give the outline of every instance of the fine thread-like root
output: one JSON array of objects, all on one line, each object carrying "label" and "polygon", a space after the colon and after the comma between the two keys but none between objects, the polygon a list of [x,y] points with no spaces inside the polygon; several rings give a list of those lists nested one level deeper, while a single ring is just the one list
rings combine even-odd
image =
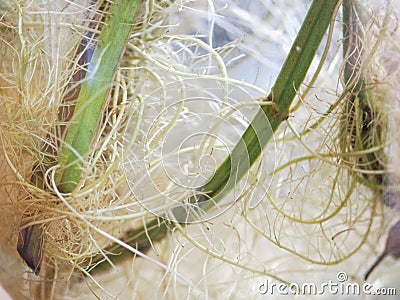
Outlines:
[{"label": "fine thread-like root", "polygon": [[[206,181],[236,144],[260,105],[271,105],[265,98],[268,88],[264,74],[261,83],[257,75],[246,81],[234,76],[237,65],[249,65],[256,58],[269,67],[270,63],[258,43],[274,43],[266,38],[276,35],[276,21],[286,17],[283,4],[277,15],[249,16],[245,9],[233,3],[225,18],[219,17],[228,6],[204,7],[199,3],[166,1],[145,1],[117,70],[87,157],[83,157],[82,175],[73,193],[62,193],[57,187],[58,160],[67,129],[71,121],[81,85],[86,79],[89,61],[86,57],[96,46],[96,40],[104,23],[107,1],[95,4],[84,0],[80,2],[60,1],[62,7],[45,7],[41,4],[5,2],[6,12],[0,20],[0,52],[5,59],[0,61],[0,123],[1,167],[7,172],[0,186],[8,206],[18,217],[8,222],[10,240],[0,240],[17,261],[15,248],[18,232],[31,226],[39,226],[44,233],[42,269],[37,278],[32,272],[23,277],[32,287],[20,290],[39,299],[60,299],[70,293],[78,297],[80,293],[68,287],[85,285],[85,293],[91,293],[102,299],[116,298],[128,289],[140,296],[148,290],[149,295],[181,298],[188,295],[200,297],[220,293],[229,298],[229,290],[256,283],[259,278],[267,278],[286,283],[302,280],[311,263],[315,271],[314,278],[328,270],[332,275],[343,262],[355,262],[358,254],[373,253],[371,241],[380,235],[384,224],[382,200],[386,185],[387,159],[385,149],[388,143],[386,103],[388,75],[382,72],[380,43],[387,30],[385,20],[381,24],[377,16],[360,28],[365,33],[344,58],[356,57],[351,66],[340,69],[340,46],[333,43],[340,38],[341,28],[331,27],[328,43],[322,46],[311,69],[320,75],[310,78],[312,85],[302,86],[298,92],[298,101],[260,158],[222,203],[210,202],[213,209],[202,211],[187,199],[197,196],[194,188]],[[191,31],[190,24],[170,25],[193,18],[173,19],[182,12],[205,21],[206,32]],[[185,228],[174,212],[181,204],[198,220]],[[69,12],[53,26],[57,13],[44,20],[44,11]],[[122,253],[124,260],[118,267],[124,271],[114,275],[114,258]],[[115,289],[110,286],[107,276],[127,280]],[[221,45],[213,36],[228,28],[221,36],[228,40]],[[238,26],[226,24],[224,19],[242,20]],[[229,41],[229,35],[236,31],[244,34]],[[356,278],[362,266],[348,272]],[[352,74],[342,82],[338,79],[345,72]],[[321,56],[330,64],[318,65]],[[69,37],[69,43],[61,43],[65,36]],[[105,272],[94,273],[97,267]]]}]

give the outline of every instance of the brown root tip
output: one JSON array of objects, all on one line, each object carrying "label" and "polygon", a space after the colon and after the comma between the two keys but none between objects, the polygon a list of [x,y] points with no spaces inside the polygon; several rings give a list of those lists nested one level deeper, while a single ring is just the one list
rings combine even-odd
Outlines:
[{"label": "brown root tip", "polygon": [[373,265],[372,265],[366,273],[364,277],[365,282],[367,280],[369,276],[372,272],[383,259],[385,258],[386,254],[387,253],[382,253],[384,254],[380,255]]}]

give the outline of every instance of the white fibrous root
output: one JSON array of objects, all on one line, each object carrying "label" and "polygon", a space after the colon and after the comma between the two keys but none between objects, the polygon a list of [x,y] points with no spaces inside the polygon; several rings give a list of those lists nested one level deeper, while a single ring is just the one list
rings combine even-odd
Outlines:
[{"label": "white fibrous root", "polygon": [[[218,202],[211,199],[201,210],[190,199],[203,196],[199,190],[212,176],[238,142],[261,105],[273,104],[265,99],[295,38],[307,9],[296,1],[180,1],[144,1],[119,64],[88,153],[76,189],[71,193],[63,193],[57,186],[60,153],[82,83],[87,79],[90,60],[86,57],[95,47],[107,13],[108,1],[1,1],[0,6],[0,146],[2,209],[0,244],[1,283],[14,298],[53,299],[205,298],[240,299],[247,295],[259,296],[267,281],[286,284],[335,280],[339,271],[346,271],[350,281],[361,280],[365,270],[364,257],[375,257],[379,251],[375,248],[386,227],[387,169],[392,183],[390,193],[395,194],[398,146],[395,135],[398,111],[398,28],[389,3],[363,8],[369,19],[358,28],[363,32],[353,51],[343,56],[343,20],[341,10],[336,15],[289,113],[260,157],[226,197]],[[21,229],[41,226],[43,234],[37,249],[27,250],[26,254],[42,260],[38,277],[16,252]],[[374,103],[360,105],[352,87],[344,79],[349,56],[358,54],[351,79],[366,80],[362,91],[373,95]],[[113,263],[113,257],[123,253],[126,259]],[[167,228],[166,232],[157,232],[154,228]]]}]

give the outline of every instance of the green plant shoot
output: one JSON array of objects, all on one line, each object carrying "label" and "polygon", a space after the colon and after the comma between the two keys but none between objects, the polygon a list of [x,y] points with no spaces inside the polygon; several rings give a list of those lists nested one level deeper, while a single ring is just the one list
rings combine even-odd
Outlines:
[{"label": "green plant shoot", "polygon": [[82,170],[88,153],[98,126],[101,120],[106,99],[113,84],[114,74],[123,53],[139,8],[142,2],[141,0],[117,0],[112,3],[104,25],[98,38],[97,44],[84,81],[81,88],[77,101],[74,114],[63,145],[59,162],[60,170],[57,176],[56,182],[60,190],[65,193],[70,193],[74,191],[81,177]]}]

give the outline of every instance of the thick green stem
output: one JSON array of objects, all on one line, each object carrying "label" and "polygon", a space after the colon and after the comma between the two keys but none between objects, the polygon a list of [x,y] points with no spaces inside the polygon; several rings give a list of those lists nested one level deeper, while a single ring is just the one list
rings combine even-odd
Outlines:
[{"label": "thick green stem", "polygon": [[303,81],[335,11],[335,9],[340,1],[326,0],[315,0],[312,4],[292,47],[271,91],[266,100],[273,101],[274,105],[268,105],[262,106],[243,136],[231,153],[217,170],[213,177],[206,185],[201,188],[201,191],[208,193],[212,196],[214,201],[216,197],[221,198],[226,195],[243,176],[261,154],[266,145],[282,122],[288,117],[289,108],[293,100]]},{"label": "thick green stem", "polygon": [[139,8],[143,0],[114,0],[111,5],[104,25],[98,38],[97,44],[84,81],[81,88],[77,101],[74,114],[63,145],[59,162],[60,170],[57,176],[57,185],[62,192],[69,193],[75,189],[81,177],[82,169],[97,129],[101,121],[103,113],[103,109],[109,92],[113,84],[114,74],[123,53]]},{"label": "thick green stem", "polygon": [[[80,179],[84,163],[97,129],[101,121],[107,96],[112,85],[114,74],[123,53],[139,8],[143,0],[116,0],[111,4],[105,23],[99,36],[95,50],[79,94],[74,114],[61,151],[61,157],[59,162],[60,170],[57,176],[57,185],[62,192],[69,193],[73,192]],[[42,248],[44,240],[42,225],[33,225],[21,230],[18,241],[18,252],[35,274],[39,274],[42,260]],[[43,177],[33,176],[33,184],[43,189]]]}]

